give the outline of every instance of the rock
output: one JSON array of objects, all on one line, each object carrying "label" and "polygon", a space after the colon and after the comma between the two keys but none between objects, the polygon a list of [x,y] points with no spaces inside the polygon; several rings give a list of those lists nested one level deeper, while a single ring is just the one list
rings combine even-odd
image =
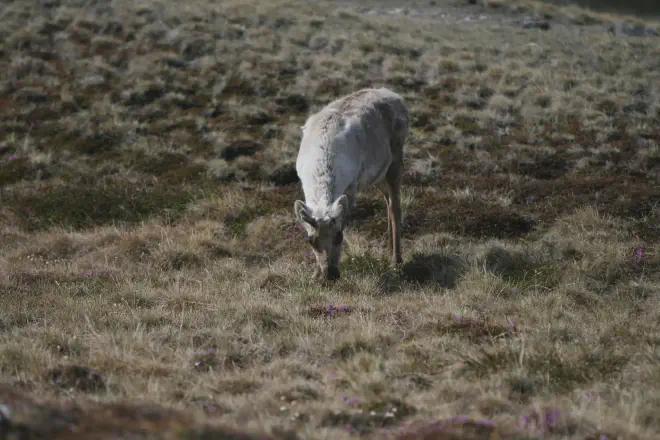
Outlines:
[{"label": "rock", "polygon": [[258,143],[251,140],[244,139],[242,140],[238,140],[233,142],[222,150],[220,153],[221,158],[227,161],[231,161],[235,159],[240,156],[253,156],[259,151],[263,149],[263,145]]}]

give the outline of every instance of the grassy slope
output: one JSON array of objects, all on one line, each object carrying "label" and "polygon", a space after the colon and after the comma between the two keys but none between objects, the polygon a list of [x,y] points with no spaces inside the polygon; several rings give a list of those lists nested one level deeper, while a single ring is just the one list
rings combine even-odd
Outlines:
[{"label": "grassy slope", "polygon": [[[516,438],[652,438],[660,432],[658,267],[660,139],[660,39],[613,38],[602,25],[557,24],[548,32],[510,26],[447,24],[380,17],[303,2],[183,2],[84,1],[6,2],[0,13],[0,377],[0,403],[8,405],[14,430],[52,429],[71,439],[107,414],[99,430],[155,431],[202,437],[203,431],[185,431],[207,423],[266,432],[285,438],[292,429],[305,438],[345,438],[360,434],[382,435],[381,428],[445,419],[444,438],[482,438],[486,433],[519,430]],[[400,92],[409,104],[413,127],[407,148],[404,196],[404,273],[388,273],[384,249],[385,205],[375,190],[362,195],[343,258],[343,279],[332,288],[310,282],[311,257],[290,212],[294,200],[303,196],[292,169],[305,116],[336,97],[362,87],[383,85]],[[55,414],[26,396],[58,400],[57,424],[40,424],[33,414]],[[126,401],[145,406],[143,413],[118,405],[100,410],[94,405]],[[172,416],[152,404],[196,411]]]}]

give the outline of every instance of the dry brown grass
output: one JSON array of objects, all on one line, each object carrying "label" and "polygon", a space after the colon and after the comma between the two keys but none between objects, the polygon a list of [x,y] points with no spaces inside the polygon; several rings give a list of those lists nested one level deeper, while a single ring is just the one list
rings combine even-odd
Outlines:
[{"label": "dry brown grass", "polygon": [[[602,23],[586,26],[556,20],[548,32],[516,26],[509,10],[485,9],[491,18],[480,24],[458,20],[439,26],[430,20],[365,13],[347,4],[288,1],[266,2],[75,1],[5,2],[0,12],[0,377],[0,433],[72,439],[153,434],[159,438],[231,438],[230,428],[281,438],[350,438],[358,436],[439,439],[652,439],[660,433],[659,275],[660,123],[660,39],[613,37]],[[412,131],[406,149],[404,190],[404,271],[397,275],[386,268],[384,202],[375,190],[360,197],[353,226],[347,231],[341,281],[330,287],[311,282],[312,257],[292,214],[293,200],[303,197],[293,167],[305,116],[338,96],[366,86],[387,86],[403,95],[410,107]]]}]

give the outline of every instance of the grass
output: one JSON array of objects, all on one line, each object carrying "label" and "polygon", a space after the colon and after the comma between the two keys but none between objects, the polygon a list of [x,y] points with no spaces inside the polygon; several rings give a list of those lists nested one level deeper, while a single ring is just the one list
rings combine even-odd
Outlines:
[{"label": "grass", "polygon": [[[150,436],[157,438],[229,438],[566,439],[653,439],[660,433],[658,356],[659,278],[660,116],[659,38],[613,36],[606,27],[621,17],[530,2],[489,1],[487,8],[442,0],[434,3],[457,14],[441,26],[424,17],[371,13],[346,3],[200,1],[191,6],[182,2],[25,2],[9,1],[0,14],[0,386],[0,433],[58,439]],[[389,270],[385,246],[386,216],[383,198],[373,189],[361,194],[345,239],[341,280],[333,286],[317,285],[310,277],[314,262],[303,232],[292,216],[293,201],[303,197],[294,166],[304,118],[337,97],[366,86],[386,86],[403,95],[412,113],[402,197],[404,266],[400,273]],[[552,23],[549,30],[522,27],[517,21],[521,7]],[[489,17],[478,25],[460,18],[475,12]],[[431,8],[428,2],[410,2],[410,8]],[[386,8],[368,3],[373,12]]]}]

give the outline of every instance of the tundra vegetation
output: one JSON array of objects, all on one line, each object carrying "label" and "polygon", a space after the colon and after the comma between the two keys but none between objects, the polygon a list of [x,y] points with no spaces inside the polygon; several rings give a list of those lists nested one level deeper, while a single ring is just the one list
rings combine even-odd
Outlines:
[{"label": "tundra vegetation", "polygon": [[[238,1],[4,0],[0,16],[0,433],[56,439],[133,437],[174,438],[330,438],[383,437],[454,439],[654,439],[660,432],[660,279],[659,232],[660,168],[660,38],[652,36],[658,25],[642,23],[649,32],[636,38],[607,30],[619,17],[524,1],[477,2],[448,0],[397,2]],[[376,188],[360,194],[345,238],[339,282],[327,287],[309,277],[314,261],[291,207],[303,195],[294,168],[305,117],[337,98],[360,88],[383,86],[402,94],[411,114],[402,185],[404,263],[400,275],[389,270],[384,199]]]}]

